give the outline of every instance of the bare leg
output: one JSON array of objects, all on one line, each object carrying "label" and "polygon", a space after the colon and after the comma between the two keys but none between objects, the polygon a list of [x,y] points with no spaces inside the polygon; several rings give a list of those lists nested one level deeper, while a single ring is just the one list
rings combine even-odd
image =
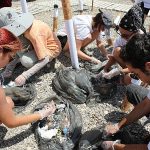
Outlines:
[{"label": "bare leg", "polygon": [[107,57],[107,53],[108,55],[107,50],[104,45],[104,42],[100,41],[102,40],[97,40],[97,46],[100,50],[103,56]]},{"label": "bare leg", "polygon": [[[79,58],[86,61],[92,61],[92,57],[88,56],[88,55],[81,51],[81,47],[82,47],[86,45],[92,41],[91,39],[88,39],[83,41],[81,40],[76,40],[77,52]],[[69,47],[68,40],[64,48],[64,51],[69,51]],[[99,63],[100,62],[98,59],[96,63]]]}]

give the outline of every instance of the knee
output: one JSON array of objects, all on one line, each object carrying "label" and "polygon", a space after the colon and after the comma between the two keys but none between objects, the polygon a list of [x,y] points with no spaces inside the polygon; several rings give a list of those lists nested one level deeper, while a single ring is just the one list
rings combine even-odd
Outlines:
[{"label": "knee", "polygon": [[21,64],[25,67],[27,68],[31,68],[35,63],[32,59],[32,58],[24,56],[23,55],[20,59]]}]

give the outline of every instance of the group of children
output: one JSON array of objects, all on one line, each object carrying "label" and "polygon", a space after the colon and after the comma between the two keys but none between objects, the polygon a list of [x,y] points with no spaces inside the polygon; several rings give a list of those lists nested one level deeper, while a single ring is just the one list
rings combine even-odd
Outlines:
[{"label": "group of children", "polygon": [[[56,35],[47,24],[39,20],[35,19],[31,13],[25,13],[19,14],[12,8],[8,7],[4,7],[0,9],[0,44],[0,68],[5,68],[1,75],[4,79],[11,77],[15,68],[18,63],[22,63],[21,64],[28,69],[22,73],[15,79],[15,83],[18,87],[24,85],[29,78],[43,68],[46,64],[50,62],[59,55],[62,50],[69,51],[68,42],[66,34],[62,36],[61,34]],[[106,28],[110,28],[112,23],[110,19],[101,11],[94,17],[90,15],[79,15],[74,17],[73,19],[75,27],[77,50],[79,58],[95,63],[102,63],[98,59],[88,56],[80,50],[96,39],[97,39],[101,32]],[[35,121],[42,118],[54,112],[55,108],[53,103],[50,105],[45,107],[38,113],[25,116],[18,117],[14,115],[12,109],[14,105],[12,99],[6,96],[1,86],[0,92],[1,90],[0,109],[0,121],[4,124],[9,127],[15,127]]]},{"label": "group of children", "polygon": [[[79,58],[86,61],[97,64],[101,63],[101,61],[84,53],[82,49],[95,40],[96,40],[97,46],[101,51],[102,55],[108,59],[108,62],[104,68],[102,75],[105,78],[109,79],[121,73],[128,76],[128,80],[123,83],[127,85],[127,98],[135,107],[132,112],[119,123],[112,126],[108,126],[105,130],[107,135],[113,134],[123,127],[150,113],[150,95],[148,89],[144,89],[138,85],[131,84],[131,79],[128,73],[135,73],[143,82],[150,83],[150,36],[146,31],[143,24],[147,13],[146,2],[142,3],[141,2],[134,5],[123,17],[118,25],[114,24],[109,16],[100,10],[94,17],[90,15],[78,15],[73,17],[73,21],[77,48],[77,53]],[[24,85],[29,78],[58,56],[62,50],[69,52],[69,44],[65,28],[59,31],[56,35],[47,24],[39,20],[35,19],[31,13],[25,13],[19,14],[12,8],[4,7],[0,9],[0,68],[5,68],[1,75],[4,79],[12,76],[13,71],[19,62],[28,69],[20,74],[15,80],[15,84],[19,86]],[[41,110],[33,114],[22,116],[16,116],[13,111],[14,104],[10,97],[6,96],[2,87],[0,87],[0,122],[11,128],[26,124],[43,118],[55,112],[55,105],[53,101],[47,105]],[[106,141],[102,143],[103,150],[121,150],[125,149],[130,150],[144,150],[148,149],[147,145],[128,145],[118,144],[113,141]],[[100,38],[100,34],[104,31],[108,34],[110,43],[114,48],[111,55],[108,54]],[[115,28],[118,35],[114,43],[114,45],[110,37],[110,28]],[[122,69],[110,69],[114,63],[118,63]]]}]

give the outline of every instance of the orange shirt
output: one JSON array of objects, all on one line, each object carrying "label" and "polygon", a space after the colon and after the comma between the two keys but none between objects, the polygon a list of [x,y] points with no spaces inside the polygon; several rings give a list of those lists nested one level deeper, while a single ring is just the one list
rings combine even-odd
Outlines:
[{"label": "orange shirt", "polygon": [[24,34],[25,37],[29,40],[30,40],[33,46],[37,56],[39,60],[43,59],[45,56],[49,56],[51,58],[55,58],[60,54],[61,50],[61,46],[60,42],[55,34],[50,28],[47,24],[39,20],[34,20],[32,25]]}]

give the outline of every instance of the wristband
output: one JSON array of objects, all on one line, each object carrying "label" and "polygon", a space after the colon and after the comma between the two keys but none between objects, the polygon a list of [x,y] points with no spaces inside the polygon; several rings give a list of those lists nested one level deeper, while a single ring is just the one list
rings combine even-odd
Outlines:
[{"label": "wristband", "polygon": [[120,140],[115,140],[117,141],[114,141],[112,145],[112,149],[115,150],[114,145],[116,144],[120,144]]}]

